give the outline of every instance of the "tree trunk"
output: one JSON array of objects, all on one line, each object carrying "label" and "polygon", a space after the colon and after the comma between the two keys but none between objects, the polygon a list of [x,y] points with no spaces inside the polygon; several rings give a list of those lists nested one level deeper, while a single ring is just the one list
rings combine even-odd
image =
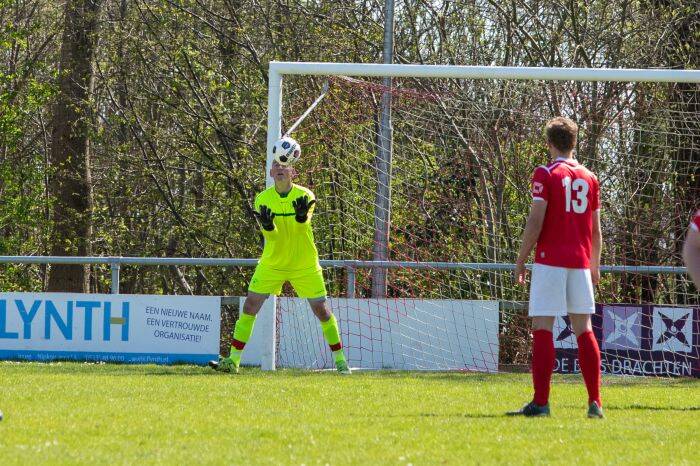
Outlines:
[{"label": "tree trunk", "polygon": [[[55,201],[53,212],[54,229],[51,255],[64,256],[86,256],[91,254],[92,220],[92,192],[90,168],[90,143],[91,113],[90,100],[94,85],[94,72],[93,67],[98,36],[98,17],[102,0],[68,0],[65,9],[65,21],[59,71],[59,92],[54,111],[51,148],[52,179],[51,188]],[[57,265],[52,267],[47,291],[89,292],[90,269],[88,265]]]}]

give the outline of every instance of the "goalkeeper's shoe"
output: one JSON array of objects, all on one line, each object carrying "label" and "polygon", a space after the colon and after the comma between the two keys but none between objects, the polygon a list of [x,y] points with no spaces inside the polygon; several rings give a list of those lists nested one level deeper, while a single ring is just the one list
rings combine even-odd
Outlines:
[{"label": "goalkeeper's shoe", "polygon": [[220,356],[218,360],[209,361],[208,365],[215,370],[220,372],[233,373],[238,373],[239,369],[238,365],[230,358]]},{"label": "goalkeeper's shoe", "polygon": [[542,406],[534,403],[534,401],[523,406],[520,410],[516,411],[507,412],[506,415],[511,416],[539,417],[546,417],[550,416],[550,412],[549,403]]},{"label": "goalkeeper's shoe", "polygon": [[599,404],[595,401],[594,401],[589,404],[588,412],[587,413],[587,417],[593,419],[600,418],[600,419],[604,418],[602,407],[598,405]]},{"label": "goalkeeper's shoe", "polygon": [[336,364],[336,368],[338,372],[342,375],[350,375],[352,372],[347,363],[346,360],[339,360],[334,364]]}]

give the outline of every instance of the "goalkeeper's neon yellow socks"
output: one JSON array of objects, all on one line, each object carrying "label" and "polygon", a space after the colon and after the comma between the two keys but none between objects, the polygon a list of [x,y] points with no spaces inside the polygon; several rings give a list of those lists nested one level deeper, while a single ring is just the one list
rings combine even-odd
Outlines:
[{"label": "goalkeeper's neon yellow socks", "polygon": [[338,325],[335,316],[331,313],[330,319],[324,322],[320,323],[325,340],[329,344],[331,351],[336,352],[342,349],[342,344],[340,338]]},{"label": "goalkeeper's neon yellow socks", "polygon": [[236,349],[232,347],[230,353],[229,358],[233,363],[236,367],[239,367],[242,356],[242,350],[236,350]]},{"label": "goalkeeper's neon yellow socks", "polygon": [[345,375],[347,374],[351,374],[351,371],[347,364],[347,363],[340,338],[338,325],[335,317],[332,313],[330,319],[325,322],[321,322],[321,325],[325,340],[327,341],[332,352],[337,371],[341,374]]},{"label": "goalkeeper's neon yellow socks", "polygon": [[249,315],[241,312],[239,318],[236,323],[234,329],[230,356],[230,358],[238,368],[240,363],[242,352],[252,333],[256,317],[256,316]]},{"label": "goalkeeper's neon yellow socks", "polygon": [[334,351],[332,353],[335,364],[342,361],[346,361],[344,350],[341,348],[340,350]]},{"label": "goalkeeper's neon yellow socks", "polygon": [[339,328],[335,317],[332,313],[329,320],[325,322],[321,322],[321,325],[325,340],[327,341],[332,352],[335,364],[346,361],[346,360],[339,334]]}]

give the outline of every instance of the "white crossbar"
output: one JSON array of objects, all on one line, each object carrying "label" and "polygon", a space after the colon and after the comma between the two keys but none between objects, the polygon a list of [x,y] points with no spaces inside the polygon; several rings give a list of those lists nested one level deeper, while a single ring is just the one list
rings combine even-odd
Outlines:
[{"label": "white crossbar", "polygon": [[650,69],[572,68],[518,67],[430,65],[351,63],[294,62],[270,62],[269,69],[282,75],[333,75],[356,76],[405,77],[426,77],[484,79],[552,80],[648,82],[679,82],[700,83],[700,70]]}]

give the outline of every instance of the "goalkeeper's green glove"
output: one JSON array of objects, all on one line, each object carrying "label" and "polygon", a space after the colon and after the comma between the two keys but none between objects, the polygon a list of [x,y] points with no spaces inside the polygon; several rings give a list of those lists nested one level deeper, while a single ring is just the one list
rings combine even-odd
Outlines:
[{"label": "goalkeeper's green glove", "polygon": [[263,229],[267,231],[273,231],[275,227],[273,221],[275,214],[271,210],[271,209],[264,205],[260,205],[260,212],[255,212],[255,216],[257,217],[260,222]]},{"label": "goalkeeper's green glove", "polygon": [[308,213],[311,207],[316,203],[316,199],[309,201],[309,196],[305,195],[299,197],[291,203],[295,211],[296,216],[295,217],[296,221],[300,223],[305,223],[308,218]]}]

